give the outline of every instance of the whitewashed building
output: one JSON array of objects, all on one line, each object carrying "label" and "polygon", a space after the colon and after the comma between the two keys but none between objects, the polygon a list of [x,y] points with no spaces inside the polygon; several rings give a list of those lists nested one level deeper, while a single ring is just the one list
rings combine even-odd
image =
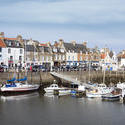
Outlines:
[{"label": "whitewashed building", "polygon": [[101,55],[100,65],[102,68],[103,71],[104,69],[107,70],[116,71],[118,68],[118,64],[117,57],[115,53],[116,52],[110,51],[104,51],[106,52],[102,52]]},{"label": "whitewashed building", "polygon": [[1,57],[3,64],[4,64],[10,67],[13,67],[22,66],[24,62],[24,49],[23,47],[17,39],[18,38],[8,38],[2,37],[0,38],[3,43],[4,43],[5,47],[2,48],[2,59]]}]

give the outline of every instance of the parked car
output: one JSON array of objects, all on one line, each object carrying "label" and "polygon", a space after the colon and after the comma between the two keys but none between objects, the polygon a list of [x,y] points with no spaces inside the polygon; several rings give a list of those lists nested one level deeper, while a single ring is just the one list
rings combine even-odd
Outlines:
[{"label": "parked car", "polygon": [[1,65],[0,68],[0,72],[4,72],[4,69]]},{"label": "parked car", "polygon": [[0,66],[4,68],[4,71],[7,71],[8,70],[8,66],[6,65],[2,65]]},{"label": "parked car", "polygon": [[70,71],[71,70],[71,66],[70,65],[66,65],[65,69],[66,67],[66,71]]},{"label": "parked car", "polygon": [[79,71],[79,70],[78,66],[74,65],[72,65],[71,68],[72,70]]},{"label": "parked car", "polygon": [[40,71],[39,65],[33,65],[32,68],[32,72],[35,72]]}]

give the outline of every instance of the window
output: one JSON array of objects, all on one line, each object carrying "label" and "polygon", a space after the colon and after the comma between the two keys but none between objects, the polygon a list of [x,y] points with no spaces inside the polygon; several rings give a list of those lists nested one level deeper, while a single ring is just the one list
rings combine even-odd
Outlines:
[{"label": "window", "polygon": [[21,50],[20,48],[20,54],[24,53],[23,52],[22,48]]},{"label": "window", "polygon": [[42,56],[42,61],[44,61],[44,56]]},{"label": "window", "polygon": [[11,46],[11,41],[8,42],[9,46]]},{"label": "window", "polygon": [[17,46],[19,46],[19,43],[17,41]]},{"label": "window", "polygon": [[80,56],[80,61],[82,61],[82,56]]},{"label": "window", "polygon": [[2,60],[2,55],[0,55],[0,60]]},{"label": "window", "polygon": [[19,61],[22,61],[22,56],[19,56]]},{"label": "window", "polygon": [[65,60],[65,55],[63,55],[63,60]]},{"label": "window", "polygon": [[55,55],[55,60],[58,60],[58,55]]},{"label": "window", "polygon": [[9,47],[8,52],[9,53],[11,53],[11,49]]},{"label": "window", "polygon": [[0,52],[2,52],[2,48],[0,46]]},{"label": "window", "polygon": [[70,60],[70,56],[68,56],[68,60]]},{"label": "window", "polygon": [[13,56],[10,56],[10,61],[13,61]]}]

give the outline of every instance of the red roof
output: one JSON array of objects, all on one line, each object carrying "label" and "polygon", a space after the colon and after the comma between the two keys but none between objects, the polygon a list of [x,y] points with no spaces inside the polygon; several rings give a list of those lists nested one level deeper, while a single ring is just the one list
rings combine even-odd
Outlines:
[{"label": "red roof", "polygon": [[101,55],[101,59],[105,59],[106,55],[107,54],[103,53]]},{"label": "red roof", "polygon": [[47,47],[47,44],[40,44],[40,46],[44,46]]},{"label": "red roof", "polygon": [[17,38],[10,38],[4,37],[0,37],[0,39],[11,40],[17,40]]},{"label": "red roof", "polygon": [[120,58],[125,58],[125,54],[124,54],[120,56],[122,57]]},{"label": "red roof", "polygon": [[0,47],[6,47],[6,46],[2,39],[0,39]]}]

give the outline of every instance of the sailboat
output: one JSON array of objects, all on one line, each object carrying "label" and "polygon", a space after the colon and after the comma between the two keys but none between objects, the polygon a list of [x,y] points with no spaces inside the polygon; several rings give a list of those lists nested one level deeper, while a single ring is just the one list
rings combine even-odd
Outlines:
[{"label": "sailboat", "polygon": [[93,98],[96,97],[101,97],[105,95],[109,94],[115,89],[112,87],[107,87],[105,83],[105,73],[106,67],[104,67],[103,76],[103,83],[102,84],[98,84],[94,87],[92,89],[86,90],[86,96],[89,97]]},{"label": "sailboat", "polygon": [[[5,93],[8,92],[6,93],[11,92],[22,92],[20,93],[24,92],[35,91],[39,89],[40,85],[38,84],[31,84],[27,83],[27,68],[25,68],[26,70],[26,76],[22,79],[16,79],[15,77],[10,80],[7,80],[7,83],[3,85],[0,89],[2,93]],[[25,61],[26,59],[26,43],[25,45]]]},{"label": "sailboat", "polygon": [[17,80],[14,78],[10,79],[12,80],[8,80],[6,81],[10,82],[5,84],[0,88],[1,92],[26,92],[38,90],[40,85],[36,84],[34,84],[22,83],[22,81],[26,81],[27,83],[27,77],[22,78],[24,79],[17,79]]}]

